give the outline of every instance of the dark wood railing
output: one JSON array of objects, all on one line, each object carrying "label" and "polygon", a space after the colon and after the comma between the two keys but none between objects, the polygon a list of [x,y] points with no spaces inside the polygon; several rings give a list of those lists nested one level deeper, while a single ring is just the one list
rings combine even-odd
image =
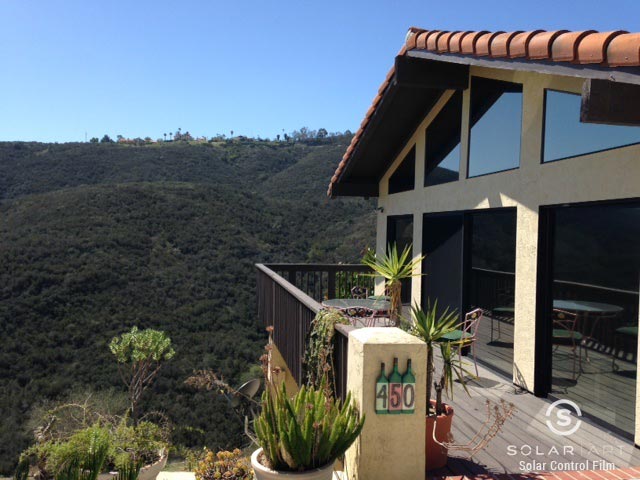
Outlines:
[{"label": "dark wood railing", "polygon": [[[363,286],[373,291],[373,277],[364,274],[371,272],[366,266],[360,265],[339,264],[335,265],[321,264],[257,264],[257,290],[258,318],[263,326],[274,326],[274,343],[283,357],[297,383],[301,384],[304,379],[304,370],[303,359],[312,320],[322,307],[320,303],[323,299],[348,297],[353,286]],[[348,332],[353,328],[341,325],[336,328],[334,339],[334,362],[336,381],[336,397],[344,398],[346,391],[348,340]]]},{"label": "dark wood railing", "polygon": [[315,300],[320,301],[330,298],[346,298],[350,296],[351,289],[355,286],[365,287],[373,294],[374,278],[370,275],[371,271],[369,267],[359,264],[268,264],[264,266],[277,273]]}]

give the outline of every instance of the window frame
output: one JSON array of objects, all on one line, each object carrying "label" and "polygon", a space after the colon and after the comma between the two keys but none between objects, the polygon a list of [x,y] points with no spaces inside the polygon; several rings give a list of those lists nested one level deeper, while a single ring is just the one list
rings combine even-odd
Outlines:
[{"label": "window frame", "polygon": [[[457,182],[461,180],[461,169],[463,153],[463,139],[462,132],[464,112],[464,95],[462,91],[454,91],[431,121],[425,128],[423,134],[425,144],[424,155],[424,165],[423,188],[429,188]],[[458,159],[457,179],[433,184],[427,184],[428,178],[439,166],[446,158],[448,155],[442,158],[440,162],[434,165],[428,166],[428,145],[429,129],[438,119],[443,110],[447,108],[457,94],[461,95],[461,99],[459,131],[459,139],[458,143],[451,151],[458,147],[460,151]]]},{"label": "window frame", "polygon": [[[540,158],[540,164],[542,165],[549,164],[560,161],[592,155],[619,149],[637,145],[640,145],[640,140],[637,142],[596,150],[545,161],[546,126],[547,122],[547,94],[549,91],[568,95],[581,96],[581,93],[566,90],[562,90],[555,88],[544,88],[543,98],[542,119]],[[612,127],[617,125],[605,124]],[[579,119],[578,122],[582,123]]]},{"label": "window frame", "polygon": [[[524,114],[524,106],[525,102],[524,93],[524,83],[490,77],[486,77],[476,75],[470,76],[469,89],[468,115],[469,121],[467,132],[466,151],[466,179],[480,178],[485,176],[512,171],[520,169],[522,158],[522,130]],[[518,154],[518,166],[504,169],[485,173],[477,175],[471,175],[470,172],[471,148],[472,131],[471,118],[473,87],[473,79],[476,78],[498,82],[520,85],[522,98],[520,113],[520,134],[519,138],[520,150]]]},{"label": "window frame", "polygon": [[[387,191],[388,195],[394,195],[411,191],[415,191],[416,176],[417,156],[417,144],[413,143],[406,153],[402,158],[393,171],[389,174],[387,182]],[[413,170],[412,177],[413,175],[413,182],[410,188],[394,191],[392,193],[392,186],[391,188],[392,179],[401,168],[406,160],[409,159],[410,156],[412,156]]]}]

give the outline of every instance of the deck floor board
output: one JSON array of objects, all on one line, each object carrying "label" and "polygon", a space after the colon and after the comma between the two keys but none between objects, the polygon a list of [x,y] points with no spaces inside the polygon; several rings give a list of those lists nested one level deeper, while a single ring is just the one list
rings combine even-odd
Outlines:
[{"label": "deck floor board", "polygon": [[[465,445],[486,420],[486,399],[494,403],[504,400],[512,403],[518,408],[513,417],[507,421],[502,430],[488,445],[470,458],[465,452],[452,450],[447,468],[429,472],[429,478],[445,475],[472,475],[485,474],[494,475],[506,473],[517,474],[537,473],[557,468],[561,470],[572,470],[577,465],[587,463],[587,468],[594,469],[603,466],[622,468],[640,465],[640,450],[633,445],[632,441],[617,435],[583,417],[581,427],[570,436],[559,436],[549,430],[545,413],[552,401],[536,397],[519,389],[511,383],[509,379],[479,364],[479,379],[469,379],[468,385],[470,396],[465,393],[461,385],[456,384],[453,399],[449,403],[456,409],[452,431],[455,443]],[[555,461],[563,465],[551,464]]]}]

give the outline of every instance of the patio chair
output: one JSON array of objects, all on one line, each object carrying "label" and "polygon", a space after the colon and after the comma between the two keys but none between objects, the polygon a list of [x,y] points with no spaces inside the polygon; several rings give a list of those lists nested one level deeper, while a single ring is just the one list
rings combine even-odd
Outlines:
[{"label": "patio chair", "polygon": [[[637,345],[638,331],[638,326],[637,325],[628,325],[617,328],[614,333],[612,355],[612,371],[616,372],[620,369],[616,363],[616,356],[620,354],[619,341],[620,339],[624,339],[625,344],[631,344],[634,351]],[[626,356],[625,353],[625,349],[622,350],[623,356],[623,360]]]},{"label": "patio chair", "polygon": [[497,306],[492,309],[490,313],[491,323],[491,342],[494,342],[494,322],[497,322],[498,340],[501,336],[501,324],[503,321],[513,323],[515,310],[514,305],[514,288],[502,288],[497,291],[496,298],[497,298],[496,302]]},{"label": "patio chair", "polygon": [[455,330],[443,336],[439,341],[442,342],[460,342],[458,348],[458,353],[460,362],[462,365],[462,352],[463,348],[470,347],[473,356],[476,375],[477,378],[479,375],[476,354],[475,345],[477,338],[477,333],[480,322],[483,316],[483,311],[480,307],[465,314],[465,319],[462,325],[462,329]]},{"label": "patio chair", "polygon": [[559,346],[568,346],[571,350],[573,359],[572,376],[572,380],[576,380],[576,356],[578,360],[579,373],[582,373],[582,349],[584,338],[583,334],[575,329],[578,323],[577,314],[558,309],[553,309],[552,314],[552,321],[553,325],[552,334],[552,345],[556,345],[556,351]]},{"label": "patio chair", "polygon": [[372,327],[376,326],[376,320],[379,318],[374,310],[364,307],[348,307],[344,308],[338,309],[349,321],[354,327]]},{"label": "patio chair", "polygon": [[354,299],[366,299],[368,295],[368,289],[365,287],[360,286],[356,285],[356,286],[352,287],[350,293],[351,291],[351,297]]}]

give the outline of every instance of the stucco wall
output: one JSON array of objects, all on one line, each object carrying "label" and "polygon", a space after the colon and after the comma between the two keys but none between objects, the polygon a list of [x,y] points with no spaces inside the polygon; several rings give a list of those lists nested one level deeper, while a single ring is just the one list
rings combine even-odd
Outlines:
[{"label": "stucco wall", "polygon": [[[576,78],[553,76],[529,72],[514,72],[476,67],[471,67],[471,76],[481,76],[523,84],[523,101],[520,167],[514,170],[467,179],[468,134],[470,90],[464,91],[461,145],[460,181],[424,188],[424,164],[425,130],[453,92],[447,92],[427,115],[380,182],[379,206],[384,208],[378,216],[378,250],[382,249],[386,243],[386,218],[391,215],[414,214],[414,257],[422,255],[422,214],[429,213],[509,207],[517,207],[514,366],[514,381],[533,392],[534,386],[534,360],[536,304],[536,285],[538,258],[538,218],[540,206],[582,202],[631,198],[640,198],[640,146],[636,145],[549,163],[541,164],[543,126],[544,88],[577,93],[581,91],[582,81]],[[416,147],[416,183],[414,191],[388,195],[388,179],[414,143]],[[413,280],[412,300],[420,302],[422,277]]]}]

